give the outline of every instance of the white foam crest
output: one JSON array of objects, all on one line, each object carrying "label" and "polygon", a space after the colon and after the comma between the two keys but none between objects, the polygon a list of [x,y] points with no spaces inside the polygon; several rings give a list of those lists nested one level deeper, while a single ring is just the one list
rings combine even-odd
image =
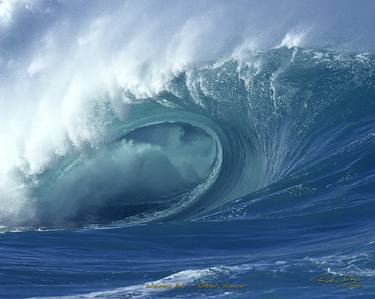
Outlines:
[{"label": "white foam crest", "polygon": [[286,47],[288,48],[299,47],[303,46],[304,39],[306,38],[307,34],[307,32],[288,32],[285,36],[281,42],[278,46],[279,47]]},{"label": "white foam crest", "polygon": [[98,16],[95,11],[79,22],[69,15],[60,16],[58,12],[45,12],[44,7],[39,7],[36,1],[35,9],[37,16],[45,14],[56,14],[57,20],[39,32],[31,32],[41,37],[21,45],[27,49],[27,54],[18,50],[8,58],[8,64],[4,69],[6,80],[1,85],[0,101],[2,108],[0,115],[3,128],[0,132],[1,140],[8,140],[2,149],[1,162],[3,172],[15,166],[21,159],[26,166],[28,174],[35,174],[43,171],[54,157],[66,153],[70,145],[77,147],[86,143],[97,143],[106,133],[101,119],[92,113],[90,107],[100,102],[113,101],[119,90],[127,90],[138,98],[149,97],[164,89],[173,76],[195,61],[201,59],[206,59],[214,47],[224,41],[215,42],[210,49],[198,48],[197,44],[202,43],[215,28],[214,21],[218,14],[213,11],[192,16],[181,8],[172,8],[182,20],[170,15],[172,26],[160,19],[173,12],[166,8],[166,12],[154,19],[150,11],[141,12],[142,5],[133,7],[129,4],[112,8]]}]

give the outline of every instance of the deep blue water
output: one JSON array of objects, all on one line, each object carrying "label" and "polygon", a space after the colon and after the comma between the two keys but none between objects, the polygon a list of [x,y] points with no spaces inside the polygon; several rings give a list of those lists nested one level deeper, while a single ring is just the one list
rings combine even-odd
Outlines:
[{"label": "deep blue water", "polygon": [[373,30],[374,16],[373,3],[365,0],[361,6],[345,0],[340,8],[331,3],[286,0],[286,6],[271,1],[257,2],[250,1],[208,1],[165,3],[161,1],[111,2],[32,1],[24,2],[0,1],[0,298],[336,298],[375,298],[375,62]]},{"label": "deep blue water", "polygon": [[[349,221],[339,224],[317,223],[313,221],[300,221],[299,217],[279,220],[244,220],[240,221],[195,223],[183,222],[104,230],[82,230],[50,232],[33,232],[10,234],[2,239],[2,280],[1,297],[51,296],[97,292],[81,298],[136,298],[144,296],[171,298],[227,297],[233,298],[371,298],[374,292],[373,275],[374,244],[368,241],[373,237],[371,223],[364,221],[360,224]],[[313,281],[314,277],[329,271],[354,275],[360,279],[360,288],[345,287],[334,284],[320,284]],[[159,281],[163,283],[186,283],[185,289],[147,292],[144,282]],[[219,284],[227,282],[246,284],[246,289],[236,290],[210,289],[199,289],[200,280]]]}]

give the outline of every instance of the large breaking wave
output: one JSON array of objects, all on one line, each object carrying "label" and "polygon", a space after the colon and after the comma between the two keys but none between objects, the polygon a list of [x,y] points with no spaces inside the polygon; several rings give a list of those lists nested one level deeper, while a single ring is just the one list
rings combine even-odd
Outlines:
[{"label": "large breaking wave", "polygon": [[[374,121],[374,82],[375,59],[371,37],[362,42],[369,24],[363,21],[347,27],[341,16],[352,6],[344,4],[337,16],[327,7],[310,5],[320,18],[303,15],[297,0],[272,13],[263,5],[253,6],[253,2],[226,2],[172,5],[162,2],[146,3],[114,2],[108,7],[101,2],[90,5],[81,18],[73,18],[76,7],[72,4],[3,1],[0,5],[1,51],[0,56],[1,84],[0,224],[8,229],[16,227],[57,227],[106,224],[131,224],[152,221],[183,219],[220,220],[249,217],[325,216],[349,217],[355,209],[365,216],[375,207],[367,195],[373,193]],[[291,15],[276,29],[263,19],[284,20],[286,9]],[[351,33],[353,27],[362,30],[363,36]],[[351,13],[366,14],[360,6]],[[242,13],[244,4],[254,10]],[[333,29],[339,25],[343,38]],[[29,38],[23,40],[16,34],[20,32]]]}]

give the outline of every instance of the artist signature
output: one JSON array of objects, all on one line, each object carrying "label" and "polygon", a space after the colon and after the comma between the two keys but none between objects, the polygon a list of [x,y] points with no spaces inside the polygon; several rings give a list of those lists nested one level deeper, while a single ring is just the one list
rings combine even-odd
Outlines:
[{"label": "artist signature", "polygon": [[[219,283],[207,281],[200,281],[199,283],[192,285],[191,286],[191,287],[195,287],[201,289],[241,289],[246,288],[246,284],[236,284],[229,281],[223,282],[224,283]],[[187,285],[183,283],[170,284],[156,283],[145,284],[145,288],[160,289],[182,289],[186,287]]]},{"label": "artist signature", "polygon": [[337,274],[327,273],[325,274],[321,274],[313,278],[312,279],[313,282],[323,284],[332,284],[345,288],[354,289],[361,288],[361,281],[360,277],[352,275],[344,274]]}]

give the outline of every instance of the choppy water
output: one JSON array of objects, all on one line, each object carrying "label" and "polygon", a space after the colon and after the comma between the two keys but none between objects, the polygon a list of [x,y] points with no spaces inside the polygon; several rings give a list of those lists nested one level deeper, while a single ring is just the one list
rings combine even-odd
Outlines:
[{"label": "choppy water", "polygon": [[[4,127],[1,131],[3,143],[0,189],[0,298],[46,297],[93,298],[368,298],[374,297],[375,209],[375,57],[371,49],[347,51],[300,42],[298,35],[287,35],[277,47],[242,47],[213,54],[212,59],[193,59],[166,71],[153,55],[143,57],[136,45],[150,42],[147,30],[143,40],[133,39],[133,47],[120,49],[103,37],[109,22],[106,16],[93,22],[83,44],[97,45],[97,35],[112,46],[117,60],[103,54],[99,60],[86,59],[91,52],[58,53],[56,57],[42,59],[43,49],[38,48],[29,60],[21,56],[22,50],[9,54],[15,43],[9,38],[12,31],[3,24],[2,57],[12,56],[16,60],[0,65],[4,77],[1,104]],[[58,30],[47,19],[46,46],[49,54],[61,37],[53,38]],[[63,8],[53,2],[32,5],[34,15],[42,14],[40,9],[46,6],[55,14]],[[129,13],[121,30],[126,32],[135,12],[128,2],[124,14]],[[74,55],[74,64],[58,70],[60,58]],[[180,40],[178,58],[171,64],[180,62],[183,44]],[[125,62],[123,73],[117,63]],[[223,3],[217,7],[230,11]],[[61,29],[65,44],[65,25]],[[67,32],[72,30],[68,18]],[[23,19],[31,18],[24,12]],[[65,9],[71,13],[68,2]]]}]

